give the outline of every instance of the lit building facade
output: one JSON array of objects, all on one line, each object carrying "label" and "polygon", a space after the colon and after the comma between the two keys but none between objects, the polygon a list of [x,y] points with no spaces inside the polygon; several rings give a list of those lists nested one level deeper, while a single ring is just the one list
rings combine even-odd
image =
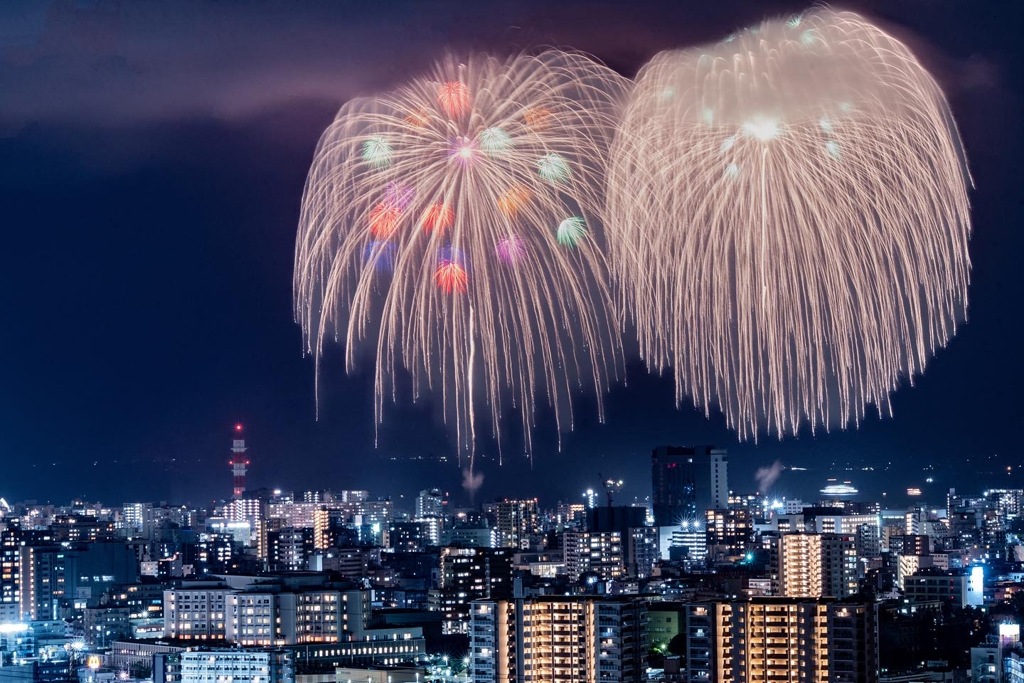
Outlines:
[{"label": "lit building facade", "polygon": [[626,563],[626,573],[629,577],[639,579],[647,579],[653,575],[655,566],[660,555],[658,529],[654,527],[642,527],[629,528],[626,539],[625,557]]},{"label": "lit building facade", "polygon": [[417,496],[415,507],[415,514],[417,519],[434,518],[440,518],[444,516],[444,511],[446,503],[444,494],[439,489],[429,489],[427,490],[421,490]]},{"label": "lit building facade", "polygon": [[244,646],[271,646],[284,643],[278,619],[279,607],[276,594],[251,592],[239,593],[232,592],[225,597],[224,640]]},{"label": "lit building facade", "polygon": [[207,650],[155,655],[153,677],[154,683],[224,683],[232,681],[245,681],[249,683],[294,683],[295,678],[292,653],[282,650]]},{"label": "lit building facade", "polygon": [[786,681],[792,683],[873,683],[878,680],[878,636],[877,611],[873,604],[791,598],[754,598],[744,601],[694,603],[683,606],[680,611],[680,629],[685,638],[686,657],[683,680],[723,683],[768,683],[774,681]]},{"label": "lit building facade", "polygon": [[[952,571],[932,569],[928,569],[902,577],[904,598],[911,602],[946,602],[955,607],[964,608],[973,602],[969,599],[970,593],[970,577],[961,570]],[[981,602],[975,599],[974,603]]]},{"label": "lit building facade", "polygon": [[879,514],[816,514],[810,517],[809,531],[821,534],[834,534],[851,535],[855,537],[858,557],[866,559],[879,556],[881,549],[881,519]]},{"label": "lit building facade", "polygon": [[586,527],[589,532],[618,532],[620,536],[626,576],[639,579],[650,578],[659,555],[659,537],[657,528],[646,526],[647,518],[647,508],[637,506],[609,506],[593,508],[586,511],[587,521]]},{"label": "lit building facade", "polygon": [[128,607],[102,606],[88,607],[83,611],[83,627],[85,644],[90,647],[107,648],[113,641],[131,636],[131,628],[129,620],[130,611]]},{"label": "lit building facade", "polygon": [[537,499],[517,500],[504,499],[496,504],[497,529],[501,547],[529,550],[533,542],[540,535],[540,519]]},{"label": "lit building facade", "polygon": [[622,578],[626,573],[625,558],[623,550],[623,538],[618,531],[566,531],[563,536],[563,553],[566,570],[570,581],[576,581],[585,573],[595,573],[603,580]]},{"label": "lit building facade", "polygon": [[21,618],[19,589],[20,583],[20,555],[18,530],[15,526],[0,530],[0,623],[18,622]]},{"label": "lit building facade", "polygon": [[481,600],[472,603],[470,638],[470,680],[474,683],[596,683],[601,682],[638,683],[646,680],[647,614],[646,602],[639,598],[599,598],[591,596],[541,596],[502,601]]},{"label": "lit building facade", "polygon": [[442,533],[442,541],[445,545],[454,546],[491,548],[500,546],[498,530],[482,525],[461,525],[451,528],[444,529]]},{"label": "lit building facade", "polygon": [[693,447],[661,446],[652,451],[652,505],[655,526],[676,526],[682,521],[702,518],[705,510],[714,508],[723,509],[728,507],[727,450],[709,446]]},{"label": "lit building facade", "polygon": [[19,566],[18,601],[21,612],[21,618],[25,620],[55,620],[60,602],[65,596],[66,570],[66,553],[60,545],[22,545],[19,549]]},{"label": "lit building facade", "polygon": [[314,528],[316,523],[316,516],[318,512],[324,509],[322,504],[313,502],[278,501],[267,504],[267,519],[282,519],[281,527],[304,528]]},{"label": "lit building facade", "polygon": [[231,590],[211,581],[208,585],[194,585],[187,588],[164,590],[164,633],[168,638],[186,640],[209,641],[221,641],[225,640],[226,620],[226,599]]},{"label": "lit building facade", "polygon": [[778,539],[778,575],[779,595],[787,597],[827,597],[844,598],[854,595],[858,590],[858,573],[857,556],[854,537],[836,534],[785,534]]},{"label": "lit building facade", "polygon": [[294,528],[290,527],[267,532],[268,561],[272,571],[299,571],[307,569],[308,561],[314,549],[314,528]]},{"label": "lit building facade", "polygon": [[707,552],[717,558],[741,557],[751,548],[754,538],[754,520],[753,513],[748,509],[709,509],[706,513],[706,532]]},{"label": "lit building facade", "polygon": [[296,577],[291,584],[251,577],[228,577],[236,581],[234,587],[218,582],[192,582],[186,587],[164,591],[164,627],[167,637],[196,641],[224,641],[244,646],[271,647],[338,642],[361,638],[377,633],[367,627],[370,610],[370,593],[366,590],[318,584],[315,576]]},{"label": "lit building facade", "polygon": [[659,531],[659,544],[660,556],[664,559],[680,562],[690,568],[703,565],[707,557],[708,551],[708,540],[704,522],[699,520],[685,520],[675,527],[656,527]]},{"label": "lit building facade", "polygon": [[420,552],[433,543],[430,524],[426,522],[415,521],[413,522],[391,522],[383,538],[383,545],[390,550],[397,552]]},{"label": "lit building facade", "polygon": [[464,548],[445,547],[440,550],[439,587],[431,593],[431,608],[442,613],[442,632],[448,634],[466,634],[469,627],[470,605],[474,600],[507,598],[511,597],[514,549]]}]

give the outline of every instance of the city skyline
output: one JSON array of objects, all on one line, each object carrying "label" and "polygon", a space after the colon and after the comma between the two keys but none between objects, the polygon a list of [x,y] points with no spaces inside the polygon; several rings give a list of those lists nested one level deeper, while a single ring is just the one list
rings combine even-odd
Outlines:
[{"label": "city skyline", "polygon": [[[183,5],[165,34],[170,53],[145,42],[160,18],[144,8],[125,14],[102,2],[74,9],[56,2],[44,12],[19,5],[4,10],[0,83],[12,96],[0,111],[0,154],[10,237],[3,270],[7,331],[0,342],[4,414],[0,447],[6,466],[2,497],[124,499],[124,472],[136,473],[141,497],[197,501],[218,496],[227,487],[227,432],[236,421],[246,424],[253,484],[300,490],[330,481],[330,488],[417,490],[417,480],[462,495],[453,439],[443,432],[432,405],[394,407],[374,443],[371,372],[345,376],[339,347],[325,356],[317,421],[313,362],[301,356],[300,330],[291,320],[291,257],[301,189],[316,140],[340,104],[353,95],[396,84],[451,49],[505,52],[548,44],[584,49],[627,76],[658,50],[711,40],[764,17],[805,9],[802,3],[778,2],[755,10],[735,2],[695,11],[650,1],[635,12],[604,5],[588,23],[566,20],[577,4],[552,8],[531,1],[476,13],[454,3],[434,3],[430,12],[401,5],[381,15],[345,11],[314,3],[284,19],[269,6],[253,8],[250,22],[200,3]],[[935,465],[935,491],[978,469],[966,461],[998,457],[992,471],[1020,467],[1015,447],[1021,364],[1015,362],[1020,286],[1014,255],[1021,252],[1019,182],[1021,100],[1013,17],[983,16],[961,2],[921,11],[918,2],[893,9],[876,2],[847,3],[904,37],[945,89],[961,129],[975,182],[969,320],[914,383],[895,392],[892,418],[869,417],[859,430],[739,444],[720,415],[673,408],[673,381],[646,374],[632,352],[627,386],[615,385],[606,399],[607,424],[596,423],[592,394],[581,397],[574,432],[563,434],[560,453],[550,413],[540,412],[532,466],[522,456],[522,443],[504,443],[505,466],[497,467],[493,444],[482,447],[480,501],[534,489],[546,498],[574,499],[602,473],[626,479],[628,499],[645,495],[650,450],[659,445],[712,444],[729,449],[732,490],[755,491],[754,471],[775,462],[817,470],[781,476],[778,490],[806,497],[847,466],[877,467],[897,463],[890,490],[870,469],[848,473],[861,490],[893,494],[925,482],[920,467]],[[277,20],[309,40],[274,41],[274,71],[259,53]],[[372,42],[404,34],[417,18],[431,27],[386,56]],[[91,63],[90,88],[76,87],[75,60]],[[222,49],[203,44],[199,26],[226,42]]]},{"label": "city skyline", "polygon": [[654,510],[619,499],[622,481],[606,481],[608,495],[551,507],[530,496],[463,507],[440,490],[424,489],[404,504],[363,490],[252,491],[237,465],[250,463],[243,424],[229,431],[233,463],[222,475],[232,498],[196,506],[142,500],[111,505],[89,501],[0,504],[0,627],[0,679],[92,683],[102,675],[136,683],[202,683],[203,678],[257,676],[269,683],[306,683],[332,670],[338,679],[494,683],[531,675],[559,681],[770,681],[782,676],[801,681],[900,681],[910,674],[958,676],[970,670],[996,676],[980,680],[1023,681],[1024,648],[1019,640],[1024,582],[1024,487],[1001,488],[999,474],[978,477],[955,493],[901,505],[856,494],[841,501],[777,501],[762,495],[724,495],[729,457],[715,448],[655,448],[650,455]]}]

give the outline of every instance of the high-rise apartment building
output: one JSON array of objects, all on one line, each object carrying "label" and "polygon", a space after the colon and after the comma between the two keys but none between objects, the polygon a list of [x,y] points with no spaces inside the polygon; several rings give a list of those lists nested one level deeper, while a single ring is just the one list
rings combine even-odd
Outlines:
[{"label": "high-rise apartment building", "polygon": [[744,601],[694,603],[681,606],[680,632],[685,638],[686,660],[683,680],[723,683],[767,683],[777,681],[796,683],[872,683],[878,680],[878,637],[877,612],[874,604],[791,598],[754,598]]},{"label": "high-rise apartment building", "polygon": [[308,561],[314,549],[314,528],[284,528],[268,532],[267,537],[269,565],[272,571],[299,571],[307,569]]},{"label": "high-rise apartment building", "polygon": [[222,507],[216,509],[220,516],[207,519],[208,528],[212,531],[231,534],[240,544],[257,548],[258,557],[267,558],[266,532],[267,527],[264,501],[254,498],[237,498],[227,503]]},{"label": "high-rise apartment building", "polygon": [[198,538],[192,560],[196,575],[224,573],[230,569],[232,562],[236,557],[236,548],[233,542],[233,537],[227,534],[207,533],[201,533]]},{"label": "high-rise apartment building", "polygon": [[538,499],[516,500],[505,499],[496,504],[496,525],[502,547],[529,550],[534,540],[540,533],[540,521],[538,503]]},{"label": "high-rise apartment building", "polygon": [[158,504],[137,502],[125,504],[122,509],[122,517],[114,525],[121,535],[130,538],[141,538],[152,541],[158,536],[161,531],[170,525],[191,528],[198,524],[197,511],[190,509],[186,506],[168,506],[164,504]]},{"label": "high-rise apartment building", "polygon": [[21,612],[21,618],[27,620],[55,620],[60,602],[66,595],[65,583],[67,579],[65,550],[60,545],[22,545],[19,549],[19,568],[18,601]]},{"label": "high-rise apartment building", "polygon": [[653,575],[655,566],[660,555],[658,528],[642,526],[629,529],[625,541],[625,559],[627,576],[638,579],[647,579]]},{"label": "high-rise apartment building", "polygon": [[895,555],[912,555],[924,556],[932,554],[932,540],[931,536],[925,535],[904,535],[891,535],[888,540],[888,548],[891,553]]},{"label": "high-rise apartment building", "polygon": [[563,556],[569,581],[578,581],[582,575],[592,573],[604,580],[622,578],[626,573],[623,536],[617,531],[568,531],[563,534]]},{"label": "high-rise apartment building", "polygon": [[708,510],[706,516],[706,534],[707,552],[716,558],[741,557],[750,550],[754,540],[754,517],[750,509],[738,508],[736,509],[716,509]]},{"label": "high-rise apartment building", "polygon": [[[122,585],[139,580],[139,566],[134,552],[123,543],[109,542],[52,544],[28,540],[17,547],[16,602],[19,612],[18,619],[47,620],[56,619],[62,608],[72,605],[74,600],[96,599],[115,585]],[[13,562],[14,553],[8,555]]]},{"label": "high-rise apartment building", "polygon": [[787,597],[825,597],[844,598],[854,595],[858,589],[858,570],[855,537],[850,535],[828,534],[785,534],[778,539],[778,575],[779,595]]},{"label": "high-rise apartment building", "polygon": [[101,520],[89,515],[69,514],[71,515],[60,514],[55,517],[49,526],[55,543],[91,543],[99,541],[110,541],[115,539],[117,535],[116,523],[111,520]]},{"label": "high-rise apartment building", "polygon": [[593,596],[538,596],[502,601],[482,600],[472,603],[470,637],[470,680],[476,683],[637,683],[646,680],[646,601],[637,597],[600,598]]},{"label": "high-rise apartment building", "polygon": [[439,489],[428,489],[419,491],[416,500],[414,521],[422,524],[427,536],[427,545],[436,546],[441,545],[442,535],[445,524],[445,507],[447,503],[445,496]]},{"label": "high-rise apartment building", "polygon": [[661,446],[652,451],[652,502],[655,526],[678,526],[681,522],[702,519],[706,510],[714,508],[723,509],[728,506],[727,450],[709,446],[693,447]]},{"label": "high-rise apartment building", "polygon": [[347,526],[355,530],[360,542],[380,545],[394,516],[393,504],[390,499],[370,499],[367,491],[344,491],[324,496],[323,507],[328,511],[327,524],[328,536],[341,526]]},{"label": "high-rise apartment building", "polygon": [[571,527],[577,526],[586,519],[587,512],[589,508],[585,505],[581,503],[575,503],[559,502],[556,511],[558,524],[560,528]]},{"label": "high-rise apartment building", "polygon": [[353,590],[318,589],[282,593],[277,596],[280,607],[281,637],[286,644],[301,644],[336,642],[344,639],[350,633],[363,632],[369,617],[369,592]]},{"label": "high-rise apartment building", "polygon": [[421,490],[417,496],[415,510],[416,518],[420,519],[436,517],[439,518],[444,516],[444,508],[446,503],[444,494],[438,489],[428,489],[426,490]]},{"label": "high-rise apartment building", "polygon": [[281,527],[304,528],[312,528],[316,526],[316,516],[324,507],[322,503],[310,502],[298,502],[288,500],[271,502],[266,505],[266,519],[282,519]]},{"label": "high-rise apartment building", "polygon": [[313,536],[314,548],[320,550],[324,550],[330,547],[332,542],[332,536],[331,511],[321,506],[313,512]]},{"label": "high-rise apartment building", "polygon": [[19,606],[20,564],[19,528],[11,526],[0,531],[0,623],[10,623],[19,621],[22,617]]},{"label": "high-rise apartment building", "polygon": [[442,544],[450,546],[491,548],[501,546],[497,530],[489,527],[484,523],[478,524],[464,524],[445,529],[442,533]]},{"label": "high-rise apartment building", "polygon": [[395,521],[390,523],[383,538],[383,546],[391,551],[401,553],[422,551],[432,543],[431,526],[426,522],[403,522]]},{"label": "high-rise apartment building", "polygon": [[857,554],[859,558],[870,558],[880,556],[880,538],[881,518],[879,514],[863,512],[848,513],[828,508],[806,508],[803,513],[809,531],[817,533],[834,533],[854,536],[857,544]]},{"label": "high-rise apartment building", "polygon": [[325,588],[292,592],[257,591],[231,592],[226,598],[225,641],[244,646],[263,646],[337,642],[345,638],[348,627],[356,631],[363,630],[363,618],[368,611],[367,594],[359,590],[344,591]]},{"label": "high-rise apartment building", "polygon": [[479,599],[508,599],[512,594],[514,548],[464,548],[446,547],[441,549],[437,589],[431,591],[430,600],[432,609],[442,613],[442,632],[448,634],[464,634],[468,632],[471,601]]},{"label": "high-rise apartment building", "polygon": [[625,571],[625,575],[635,578],[648,578],[653,572],[654,565],[659,555],[659,540],[657,528],[646,526],[647,516],[647,508],[637,506],[609,506],[587,509],[587,531],[592,532],[617,532],[620,538]]}]

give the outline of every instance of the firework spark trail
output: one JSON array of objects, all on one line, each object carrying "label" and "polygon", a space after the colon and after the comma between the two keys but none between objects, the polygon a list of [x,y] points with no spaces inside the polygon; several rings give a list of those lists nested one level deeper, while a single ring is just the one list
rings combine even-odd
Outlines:
[{"label": "firework spark trail", "polygon": [[325,341],[332,337],[344,343],[349,372],[367,345],[375,356],[375,415],[380,424],[386,402],[397,398],[396,370],[409,371],[414,399],[426,392],[440,393],[446,423],[454,430],[460,453],[473,455],[479,406],[485,405],[496,437],[500,440],[503,411],[517,411],[529,453],[537,400],[553,404],[559,429],[572,428],[572,393],[590,387],[600,397],[622,364],[600,223],[607,155],[628,82],[583,55],[551,51],[534,56],[518,56],[505,60],[474,56],[462,64],[448,58],[431,73],[388,94],[348,102],[321,138],[306,184],[297,239],[294,282],[295,315],[304,332],[307,351],[317,358],[317,375]]},{"label": "firework spark trail", "polygon": [[715,402],[742,439],[764,432],[795,433],[805,421],[813,429],[859,423],[868,403],[890,413],[889,396],[904,376],[912,381],[936,349],[945,345],[966,313],[970,225],[965,158],[948,106],[936,83],[903,44],[853,14],[819,10],[786,22],[770,21],[706,48],[662,53],[641,70],[614,146],[608,174],[607,230],[622,309],[636,323],[641,349],[650,368],[674,367],[678,403],[687,395],[707,412]]}]

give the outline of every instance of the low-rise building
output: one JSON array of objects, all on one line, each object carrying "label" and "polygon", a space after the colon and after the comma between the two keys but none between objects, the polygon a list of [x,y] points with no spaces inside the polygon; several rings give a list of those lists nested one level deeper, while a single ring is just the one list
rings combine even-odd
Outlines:
[{"label": "low-rise building", "polygon": [[269,650],[203,649],[154,656],[153,683],[218,683],[233,681],[245,681],[249,683],[294,683],[295,677],[292,653],[284,650]]}]

